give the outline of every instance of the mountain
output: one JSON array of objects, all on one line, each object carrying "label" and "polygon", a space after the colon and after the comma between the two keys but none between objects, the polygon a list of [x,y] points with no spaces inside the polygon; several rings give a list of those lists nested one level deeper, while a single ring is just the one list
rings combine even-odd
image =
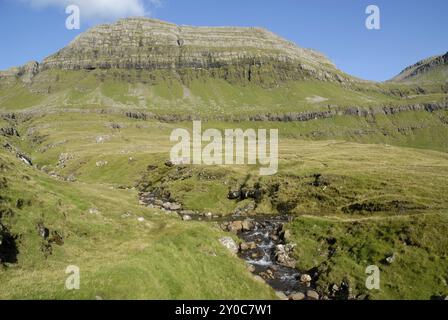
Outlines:
[{"label": "mountain", "polygon": [[398,75],[389,81],[400,82],[448,82],[448,52],[443,55],[435,56],[422,60],[413,65],[410,66],[405,69]]},{"label": "mountain", "polygon": [[[291,79],[314,78],[320,80],[350,80],[349,76],[342,73],[323,55],[313,50],[301,48],[262,28],[222,27],[203,27],[181,26],[157,20],[145,18],[127,18],[112,24],[99,25],[80,35],[65,48],[45,59],[38,67],[39,72],[49,69],[78,70],[113,69],[156,70],[180,70],[185,69],[204,70],[224,70],[224,73],[239,73],[239,76],[251,79],[264,70],[274,71],[283,79]],[[29,74],[28,65],[23,68],[13,69],[2,75],[14,75]]]}]

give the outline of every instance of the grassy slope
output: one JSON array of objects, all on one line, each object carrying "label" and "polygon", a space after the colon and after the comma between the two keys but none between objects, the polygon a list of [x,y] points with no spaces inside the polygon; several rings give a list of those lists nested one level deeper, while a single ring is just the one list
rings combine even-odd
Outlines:
[{"label": "grassy slope", "polygon": [[[439,101],[446,97],[439,87],[429,86],[424,94],[418,94],[417,85],[360,83],[341,86],[334,83],[310,81],[290,81],[264,86],[242,80],[228,81],[208,75],[196,76],[181,80],[179,74],[166,71],[126,71],[112,70],[107,72],[98,70],[92,71],[74,71],[66,72],[54,70],[48,70],[38,74],[30,85],[24,85],[19,81],[0,81],[0,105],[3,110],[13,110],[57,108],[63,107],[88,109],[93,108],[138,108],[158,114],[193,114],[218,116],[227,115],[233,116],[274,112],[278,113],[326,110],[328,105],[376,107],[389,104],[399,105]],[[398,96],[399,91],[404,97]]]},{"label": "grassy slope", "polygon": [[[431,299],[432,297],[445,296],[447,292],[448,271],[448,241],[446,237],[448,230],[448,210],[420,215],[407,215],[390,218],[344,219],[304,217],[295,220],[289,227],[291,231],[291,239],[298,244],[296,251],[298,259],[298,267],[305,270],[318,267],[320,275],[318,286],[321,291],[329,294],[332,284],[339,285],[345,281],[351,285],[353,295],[369,295],[371,299]],[[364,284],[367,278],[366,267],[374,264],[380,268],[380,290],[367,290]],[[383,260],[394,253],[395,261],[390,265]]]},{"label": "grassy slope", "polygon": [[[243,262],[232,256],[217,242],[222,233],[218,229],[201,223],[184,224],[177,218],[137,206],[137,193],[132,190],[115,190],[104,184],[69,183],[58,181],[20,163],[8,153],[1,151],[0,158],[2,167],[1,176],[6,178],[7,185],[2,187],[2,210],[11,209],[15,214],[2,217],[2,222],[12,234],[18,235],[18,263],[0,267],[0,298],[70,299],[74,298],[93,299],[97,296],[107,299],[201,299],[274,298],[273,292],[266,285],[256,282],[247,270]],[[56,230],[64,236],[65,243],[61,246],[53,245],[53,254],[46,258],[41,250],[42,239],[38,235],[36,228],[38,222],[43,222],[51,231]],[[68,265],[78,265],[81,272],[81,289],[77,291],[67,291],[64,286],[66,277],[65,270]],[[24,200],[25,205],[20,209],[15,206],[19,198]],[[99,214],[88,213],[90,208],[98,208]],[[146,222],[138,222],[137,217],[144,217]],[[122,217],[124,213],[129,213],[129,217]]]},{"label": "grassy slope", "polygon": [[[259,295],[241,263],[229,257],[215,242],[220,233],[208,225],[198,223],[186,224],[136,206],[137,196],[136,191],[111,189],[120,186],[131,187],[146,173],[148,164],[158,166],[157,170],[148,172],[142,182],[158,186],[157,180],[167,176],[171,179],[163,185],[172,192],[174,198],[190,209],[228,213],[251,202],[247,200],[239,203],[225,199],[230,187],[260,185],[267,190],[276,182],[281,186],[275,198],[265,195],[256,210],[260,213],[278,212],[279,208],[288,207],[289,212],[300,217],[291,225],[292,235],[290,240],[298,243],[298,268],[305,270],[323,263],[320,289],[324,292],[328,284],[348,279],[357,293],[364,293],[365,264],[378,263],[391,251],[397,254],[397,262],[390,266],[379,264],[384,273],[382,292],[367,292],[374,298],[429,298],[444,291],[447,248],[442,229],[446,228],[448,163],[447,153],[422,149],[397,147],[385,144],[361,144],[339,140],[320,140],[300,139],[298,124],[280,124],[280,168],[277,176],[259,178],[255,167],[185,167],[181,171],[163,166],[170,150],[169,133],[176,127],[190,127],[191,123],[171,124],[134,120],[120,116],[70,113],[62,116],[57,114],[34,118],[17,125],[23,138],[13,138],[12,142],[31,154],[36,164],[63,176],[74,175],[78,182],[72,183],[59,182],[24,168],[32,178],[25,190],[18,174],[5,173],[5,177],[14,177],[10,203],[14,204],[18,197],[34,200],[32,206],[18,211],[13,231],[22,234],[20,264],[3,272],[6,283],[4,297],[71,297],[63,290],[64,268],[67,264],[78,264],[87,271],[86,290],[78,293],[80,297],[128,298],[235,297],[268,297],[268,290]],[[55,247],[54,255],[45,261],[40,250],[35,225],[42,213],[49,226],[70,235],[64,247]],[[330,236],[337,239],[338,253],[328,259],[325,239]],[[203,126],[222,128],[235,126],[250,127],[251,123],[234,124],[214,122]],[[73,154],[64,167],[56,166],[61,153]],[[86,212],[91,206],[100,209],[101,216],[91,216]],[[365,210],[344,210],[351,205],[366,205]],[[43,277],[50,280],[43,286],[32,286]],[[135,221],[138,216],[145,216],[150,226]],[[239,279],[226,284],[225,273]],[[131,218],[123,219],[120,215],[129,210],[133,213]],[[96,167],[96,161],[109,161],[105,167]],[[322,184],[314,185],[316,174],[320,174]],[[97,136],[107,137],[103,143],[96,143]],[[206,252],[217,251],[218,257],[209,257]],[[111,129],[111,123],[120,124],[121,129]],[[130,271],[137,276],[124,281]],[[408,237],[413,239],[407,246],[402,243]],[[34,195],[36,191],[42,194],[38,201]],[[339,133],[341,123],[333,123]],[[324,122],[321,127],[330,126],[331,122]],[[32,267],[41,272],[29,273]],[[309,121],[308,126],[321,126]],[[426,121],[423,114],[417,121]],[[14,161],[7,155],[2,155],[9,161]],[[204,270],[198,274],[192,270]]]},{"label": "grassy slope", "polygon": [[[229,187],[260,185],[267,190],[278,182],[280,188],[275,197],[265,196],[256,209],[259,214],[285,210],[299,217],[291,225],[291,241],[298,243],[297,255],[300,269],[308,269],[322,262],[320,290],[325,292],[328,284],[349,280],[356,293],[364,293],[365,264],[380,263],[383,274],[382,291],[368,293],[375,298],[428,298],[432,295],[446,294],[446,242],[444,238],[448,205],[446,181],[448,177],[447,111],[413,112],[370,118],[341,117],[297,123],[209,122],[204,127],[278,128],[280,132],[280,170],[278,176],[258,179],[256,167],[185,167],[179,171],[164,167],[171,145],[168,138],[172,128],[190,127],[191,123],[163,123],[133,120],[117,115],[68,113],[39,116],[17,124],[21,137],[9,140],[30,154],[37,165],[65,177],[73,175],[78,182],[64,183],[21,166],[32,179],[24,182],[9,153],[0,155],[10,168],[3,172],[12,185],[6,191],[9,198],[3,205],[13,207],[18,197],[32,200],[31,206],[21,209],[13,208],[16,217],[7,221],[14,233],[21,234],[19,264],[0,272],[0,297],[66,298],[70,297],[93,298],[97,295],[107,298],[272,298],[272,291],[253,281],[241,262],[229,257],[216,241],[221,233],[209,225],[194,223],[188,224],[137,206],[136,190],[116,190],[109,187],[132,187],[140,180],[140,187],[145,188],[150,181],[156,187],[161,177],[168,176],[172,179],[163,185],[188,208],[227,214],[251,201],[235,202],[226,199]],[[50,72],[39,74],[37,82],[26,88],[19,84],[0,84],[0,106],[3,111],[55,108],[98,109],[140,109],[162,114],[241,115],[268,112],[297,112],[326,109],[328,105],[378,107],[383,104],[407,104],[439,101],[447,97],[437,87],[428,84],[426,94],[415,96],[413,86],[393,84],[381,85],[365,84],[360,87],[342,88],[329,83],[293,82],[277,87],[263,88],[249,84],[233,84],[212,78],[194,79],[183,85],[176,75],[166,73],[125,75],[117,71],[105,76],[96,72]],[[45,260],[34,225],[43,216],[47,225],[67,235],[66,244],[54,248],[54,254]],[[74,294],[64,291],[65,267],[69,264],[80,265],[85,288]],[[330,236],[337,239],[336,254],[328,258],[325,239]],[[397,262],[389,266],[379,261],[391,252],[397,253]],[[399,89],[408,96],[400,99],[386,92]],[[57,164],[62,153],[69,155],[64,167]],[[89,215],[87,210],[96,206],[102,215]],[[147,165],[158,165],[158,170],[147,172]],[[321,175],[322,183],[314,184],[316,173]],[[121,214],[132,211],[131,218],[122,219]],[[137,221],[137,216],[144,216],[148,225]],[[109,162],[104,168],[96,165],[100,160]],[[366,210],[348,210],[353,205]],[[111,124],[119,124],[122,129],[113,129]],[[95,142],[101,135],[105,142]],[[1,127],[11,125],[2,120]],[[34,197],[38,190],[43,196]]]}]

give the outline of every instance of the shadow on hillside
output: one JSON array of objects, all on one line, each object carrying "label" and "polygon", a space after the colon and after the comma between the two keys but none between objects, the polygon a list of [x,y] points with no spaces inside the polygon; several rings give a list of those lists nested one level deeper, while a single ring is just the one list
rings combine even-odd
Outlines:
[{"label": "shadow on hillside", "polygon": [[3,265],[8,264],[17,263],[17,256],[19,252],[17,246],[17,236],[11,234],[7,228],[0,223],[0,264]]}]

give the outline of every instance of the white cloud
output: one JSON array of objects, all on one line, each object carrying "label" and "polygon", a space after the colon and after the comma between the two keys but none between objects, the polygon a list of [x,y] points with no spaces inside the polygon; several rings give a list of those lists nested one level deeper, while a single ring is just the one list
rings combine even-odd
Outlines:
[{"label": "white cloud", "polygon": [[84,0],[22,0],[34,7],[55,7],[64,8],[70,5],[76,5],[80,8],[81,20],[85,19],[90,21],[107,20],[113,20],[126,17],[135,16],[147,16],[151,14],[150,9],[152,7],[156,8],[161,6],[162,4],[161,0]]}]

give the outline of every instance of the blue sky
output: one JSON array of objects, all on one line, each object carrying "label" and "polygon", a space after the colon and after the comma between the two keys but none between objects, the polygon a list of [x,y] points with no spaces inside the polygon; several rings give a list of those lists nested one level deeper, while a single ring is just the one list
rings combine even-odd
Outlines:
[{"label": "blue sky", "polygon": [[[429,56],[448,52],[448,1],[443,0],[289,0],[264,1],[260,0],[84,0],[0,0],[0,70],[25,63],[31,60],[39,61],[68,44],[76,35],[97,23],[113,21],[120,17],[135,15],[145,15],[179,24],[218,26],[227,25],[264,27],[296,43],[300,46],[315,49],[327,55],[339,68],[348,73],[365,79],[381,81],[390,78],[407,66]],[[81,30],[66,30],[65,25],[66,16],[65,9],[66,3],[79,3],[81,7]],[[365,9],[369,4],[377,5],[381,11],[381,30],[368,30],[365,26]]]}]

